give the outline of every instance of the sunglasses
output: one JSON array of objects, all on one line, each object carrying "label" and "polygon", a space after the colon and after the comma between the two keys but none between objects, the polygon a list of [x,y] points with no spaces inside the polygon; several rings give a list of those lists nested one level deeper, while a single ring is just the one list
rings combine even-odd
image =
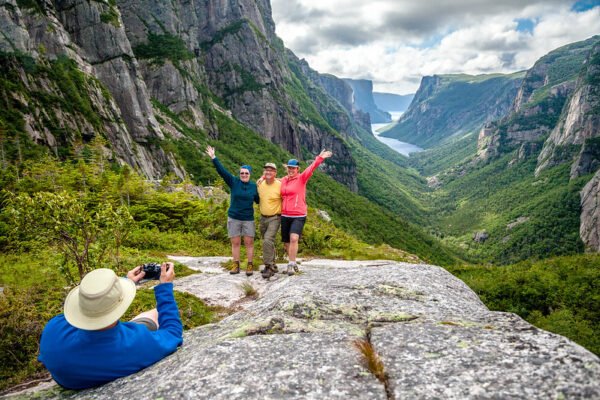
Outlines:
[{"label": "sunglasses", "polygon": [[240,175],[250,175],[250,173],[248,172],[240,172]]}]

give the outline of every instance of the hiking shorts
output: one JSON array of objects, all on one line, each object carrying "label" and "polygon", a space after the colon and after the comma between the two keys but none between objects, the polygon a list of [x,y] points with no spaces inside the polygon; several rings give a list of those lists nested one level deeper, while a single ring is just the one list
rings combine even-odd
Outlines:
[{"label": "hiking shorts", "polygon": [[281,216],[281,235],[283,243],[290,243],[290,234],[295,233],[301,236],[306,220],[306,217],[291,217]]},{"label": "hiking shorts", "polygon": [[248,221],[244,221],[235,219],[228,217],[227,223],[227,227],[228,233],[229,238],[240,237],[240,236],[255,237],[255,224],[254,220]]}]

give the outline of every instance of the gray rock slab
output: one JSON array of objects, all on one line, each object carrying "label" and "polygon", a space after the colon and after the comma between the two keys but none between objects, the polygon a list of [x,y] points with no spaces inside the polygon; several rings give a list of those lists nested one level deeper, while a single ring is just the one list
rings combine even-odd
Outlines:
[{"label": "gray rock slab", "polygon": [[[223,293],[234,290],[238,282],[261,282],[259,298],[246,300],[238,311],[218,323],[203,326],[184,333],[184,344],[177,352],[147,369],[97,388],[76,393],[55,391],[41,394],[46,398],[107,399],[135,398],[148,399],[242,399],[390,399],[522,399],[600,398],[600,358],[565,338],[537,329],[515,315],[489,311],[466,285],[441,268],[435,266],[384,261],[356,261],[312,260],[303,263],[299,274],[289,277],[281,273],[267,281],[256,274],[250,279],[225,273],[203,273],[178,279],[176,286],[179,291],[187,284],[203,298],[217,301],[232,301]],[[366,367],[361,354],[353,344],[357,339],[371,344],[383,363],[388,378],[381,383]],[[190,259],[185,262],[198,264],[198,260]]]},{"label": "gray rock slab", "polygon": [[475,324],[447,321],[387,325],[373,328],[371,338],[374,345],[379,351],[396,398],[427,399],[435,398],[444,399],[600,399],[600,365],[597,357],[563,337],[535,328],[514,314],[493,313],[488,324]]}]

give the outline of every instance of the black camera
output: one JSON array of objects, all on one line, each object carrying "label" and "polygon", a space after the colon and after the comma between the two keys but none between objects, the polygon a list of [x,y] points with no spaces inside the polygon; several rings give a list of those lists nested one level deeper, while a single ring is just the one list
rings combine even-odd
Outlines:
[{"label": "black camera", "polygon": [[161,264],[153,262],[149,263],[147,263],[142,265],[142,269],[145,273],[144,278],[142,279],[153,280],[159,280],[161,275]]}]

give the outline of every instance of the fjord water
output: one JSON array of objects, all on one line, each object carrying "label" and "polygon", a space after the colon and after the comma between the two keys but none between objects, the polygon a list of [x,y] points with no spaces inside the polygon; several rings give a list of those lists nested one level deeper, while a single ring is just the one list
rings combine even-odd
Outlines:
[{"label": "fjord water", "polygon": [[[371,124],[371,128],[374,135],[379,141],[385,144],[389,147],[403,155],[408,156],[412,153],[421,152],[423,149],[416,145],[400,141],[396,139],[384,137],[379,136],[378,130],[390,124],[386,123],[379,123],[377,124]],[[388,111],[392,116],[393,124],[403,114],[399,111]]]}]

